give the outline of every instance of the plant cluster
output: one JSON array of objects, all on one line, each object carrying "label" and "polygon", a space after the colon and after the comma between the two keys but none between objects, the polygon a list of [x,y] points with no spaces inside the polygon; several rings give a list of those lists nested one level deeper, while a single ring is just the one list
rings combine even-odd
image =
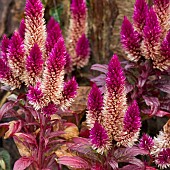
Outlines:
[{"label": "plant cluster", "polygon": [[71,104],[76,96],[78,86],[75,77],[71,77],[69,73],[74,69],[84,67],[88,62],[90,53],[88,40],[86,36],[87,30],[87,10],[85,0],[72,0],[70,8],[71,12],[70,26],[66,40],[66,47],[59,23],[56,22],[54,18],[51,18],[46,27],[44,17],[44,9],[40,0],[26,0],[25,17],[21,22],[19,30],[14,32],[10,39],[4,34],[1,43],[0,70],[0,80],[4,84],[3,89],[11,93],[6,103],[0,108],[0,119],[6,119],[11,121],[0,124],[1,134],[6,139],[12,136],[22,158],[18,159],[14,166],[14,170],[18,169],[23,170],[27,168],[48,170],[53,169],[61,170],[64,164],[70,169],[109,170],[127,170],[131,169],[136,170],[156,170],[156,166],[162,169],[170,167],[170,121],[169,119],[157,136],[153,138],[145,133],[141,134],[142,120],[151,118],[154,116],[169,116],[170,112],[170,100],[169,96],[170,83],[169,79],[170,53],[170,4],[169,0],[155,0],[152,6],[148,5],[145,0],[137,0],[134,7],[133,24],[125,16],[121,30],[121,42],[129,61],[120,62],[116,53],[111,59],[108,65],[93,65],[92,69],[105,73],[91,80],[95,82],[88,96],[86,118],[87,134],[80,137],[79,133],[80,129],[72,122],[69,122],[65,113],[73,113],[70,109]]}]

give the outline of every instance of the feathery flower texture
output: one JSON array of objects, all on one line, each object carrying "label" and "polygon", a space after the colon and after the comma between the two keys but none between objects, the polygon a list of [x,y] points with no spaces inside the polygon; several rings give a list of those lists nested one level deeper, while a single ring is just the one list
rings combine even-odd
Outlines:
[{"label": "feathery flower texture", "polygon": [[146,20],[146,18],[148,10],[148,5],[145,0],[136,0],[136,2],[134,6],[133,22],[135,29],[140,33],[142,33]]},{"label": "feathery flower texture", "polygon": [[135,7],[134,5],[133,23],[131,24],[125,16],[125,18],[122,24],[121,33],[121,42],[123,47],[128,55],[127,56],[128,59],[135,62],[139,60],[142,56],[146,59],[152,60],[153,64],[153,67],[162,70],[166,70],[169,68],[170,64],[170,59],[166,52],[164,52],[168,50],[161,47],[164,46],[165,42],[169,41],[167,37],[168,37],[170,25],[169,23],[170,19],[170,1],[168,0],[154,0],[153,4],[154,5],[149,8],[147,2],[146,4],[146,0],[136,0]]},{"label": "feathery flower texture", "polygon": [[164,149],[160,152],[159,153],[157,157],[156,158],[155,163],[162,169],[170,167],[170,148],[166,148],[168,149]]},{"label": "feathery flower texture", "polygon": [[[92,145],[96,147],[97,152],[102,153],[110,149],[112,144],[112,140],[116,141],[118,146],[122,145],[125,146],[133,146],[134,142],[138,139],[139,130],[140,132],[141,123],[138,105],[135,100],[130,106],[127,110],[126,96],[125,87],[125,78],[118,58],[115,54],[110,61],[108,68],[108,71],[106,79],[106,91],[103,98],[100,91],[96,85],[93,86],[88,98],[88,106],[87,119],[87,123],[91,130],[91,139]],[[99,137],[101,133],[106,133],[105,138]],[[96,132],[96,127],[100,126],[100,131]],[[103,143],[101,140],[103,139]]]},{"label": "feathery flower texture", "polygon": [[84,0],[72,0],[70,8],[71,10],[71,15],[70,26],[67,41],[67,48],[69,53],[71,57],[72,66],[76,66],[77,68],[84,67],[88,63],[90,52],[89,47],[89,43],[86,37],[87,29],[87,14],[86,1]]},{"label": "feathery flower texture", "polygon": [[124,130],[124,134],[120,137],[121,141],[117,143],[124,145],[125,146],[133,146],[134,142],[136,142],[138,138],[140,129],[141,127],[141,120],[140,115],[139,108],[136,101],[133,101],[133,102],[128,108],[125,114],[123,124]]},{"label": "feathery flower texture", "polygon": [[58,107],[64,108],[66,109],[71,103],[76,95],[77,85],[75,78],[72,79],[66,83],[64,83],[64,72],[65,64],[70,62],[66,49],[60,28],[59,24],[52,18],[50,20],[47,26],[48,34],[46,31],[45,21],[43,17],[44,15],[44,9],[41,0],[27,0],[25,10],[25,19],[22,20],[20,26],[19,31],[15,31],[10,41],[4,34],[1,44],[0,73],[0,81],[14,88],[19,88],[23,82],[28,88],[28,92],[27,97],[29,102],[36,110],[41,109],[43,113],[48,115],[56,113]]},{"label": "feathery flower texture", "polygon": [[[103,128],[101,124],[100,124],[96,121],[94,124],[94,125],[90,132],[90,138],[93,145],[92,146],[93,148],[97,150],[97,152],[101,153],[102,154],[104,150],[108,149],[107,150],[110,148],[109,143],[110,145],[109,139],[107,133],[107,131]],[[105,146],[109,148],[104,148]]]},{"label": "feathery flower texture", "polygon": [[153,139],[148,135],[147,134],[143,134],[140,140],[139,146],[141,149],[145,149],[146,151],[150,151],[154,145]]},{"label": "feathery flower texture", "polygon": [[163,169],[163,168],[170,167],[170,120],[168,120],[168,122],[164,125],[163,130],[164,131],[160,131],[158,136],[154,138],[154,145],[151,151],[151,154],[155,156],[155,163],[160,167]]},{"label": "feathery flower texture", "polygon": [[91,128],[93,127],[95,122],[97,121],[97,122],[101,123],[101,113],[103,105],[103,97],[101,92],[95,83],[94,85],[93,85],[88,97],[88,101],[87,105],[88,107],[88,111],[86,116],[87,120],[87,125]]},{"label": "feathery flower texture", "polygon": [[1,49],[0,66],[0,78],[1,82],[12,87],[12,88],[16,88],[20,87],[21,82],[20,82],[19,78],[14,75],[11,68],[9,67],[8,58],[8,47],[10,43],[9,39],[4,35],[1,42]]},{"label": "feathery flower texture", "polygon": [[43,18],[44,14],[44,10],[42,2],[39,0],[28,0],[26,1],[25,12],[25,28],[26,26],[25,33],[25,37],[24,41],[26,53],[26,57],[28,56],[30,51],[34,45],[36,42],[42,52],[43,56],[43,59],[45,59],[45,48],[46,34],[45,19]]}]

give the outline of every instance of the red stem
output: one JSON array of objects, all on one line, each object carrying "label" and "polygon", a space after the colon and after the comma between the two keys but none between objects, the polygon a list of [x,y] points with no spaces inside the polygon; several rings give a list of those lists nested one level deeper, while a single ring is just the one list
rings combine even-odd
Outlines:
[{"label": "red stem", "polygon": [[44,126],[42,122],[44,121],[42,119],[46,118],[42,115],[44,114],[40,115],[39,114],[40,122],[40,130],[39,141],[38,156],[38,160],[39,170],[43,169],[42,168],[42,155],[43,141],[44,130]]}]

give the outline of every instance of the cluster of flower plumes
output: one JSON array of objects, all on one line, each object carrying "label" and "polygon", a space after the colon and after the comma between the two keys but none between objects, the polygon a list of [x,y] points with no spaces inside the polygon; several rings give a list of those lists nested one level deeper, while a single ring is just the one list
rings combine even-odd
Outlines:
[{"label": "cluster of flower plumes", "polygon": [[88,104],[87,123],[91,130],[90,133],[90,137],[94,148],[97,149],[97,152],[102,153],[112,148],[113,143],[113,139],[119,147],[120,145],[127,146],[133,146],[134,142],[137,141],[141,125],[141,121],[140,116],[139,109],[136,101],[133,101],[129,107],[128,106],[126,100],[125,81],[125,77],[120,64],[118,58],[115,54],[111,60],[108,67],[108,72],[106,78],[106,90],[103,97],[101,92],[98,87],[94,84],[88,98]]},{"label": "cluster of flower plumes", "polygon": [[76,94],[77,84],[74,77],[66,82],[64,82],[64,75],[66,71],[70,66],[70,59],[65,46],[64,40],[62,36],[59,24],[52,18],[49,21],[46,29],[44,17],[44,9],[41,0],[27,0],[25,10],[25,18],[21,22],[19,30],[15,32],[9,40],[6,35],[3,36],[1,44],[0,71],[0,79],[4,84],[9,85],[12,89],[19,88],[24,84],[28,87],[28,92],[27,96],[30,103],[36,109],[47,107],[51,107],[58,106],[64,109],[69,106]]},{"label": "cluster of flower plumes", "polygon": [[73,0],[70,7],[71,9],[71,14],[70,25],[68,33],[67,42],[66,40],[68,51],[69,53],[71,58],[72,66],[77,66],[75,67],[79,68],[83,67],[88,64],[88,62],[90,54],[89,42],[86,36],[87,32],[87,14],[86,1],[84,0]]},{"label": "cluster of flower plumes", "polygon": [[[126,147],[128,148],[136,145],[136,143],[139,139],[139,135],[141,127],[141,119],[138,105],[135,100],[128,106],[126,97],[127,93],[125,87],[125,77],[120,64],[118,58],[115,54],[111,60],[108,66],[108,71],[106,77],[105,91],[103,95],[99,88],[94,84],[89,94],[88,101],[87,124],[90,130],[90,138],[92,146],[94,150],[101,154],[106,153],[106,155],[115,147]],[[160,131],[159,135],[153,139],[149,136],[145,134],[141,137],[138,147],[141,149],[146,151],[145,155],[150,155],[157,165],[162,169],[170,166],[170,149],[169,120],[164,127],[162,132]]]},{"label": "cluster of flower plumes", "polygon": [[125,17],[122,25],[121,32],[121,41],[124,49],[127,54],[127,56],[128,60],[137,62],[141,57],[143,57],[152,61],[153,63],[153,67],[162,70],[166,70],[169,68],[170,64],[170,8],[170,1],[168,0],[154,0],[153,2],[153,6],[149,7],[145,0],[136,0],[133,17],[133,23],[132,23]]}]

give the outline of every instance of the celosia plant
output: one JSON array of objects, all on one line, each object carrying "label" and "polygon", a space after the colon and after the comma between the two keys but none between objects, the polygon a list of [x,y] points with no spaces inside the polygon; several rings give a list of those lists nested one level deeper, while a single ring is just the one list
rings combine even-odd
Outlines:
[{"label": "celosia plant", "polygon": [[[95,84],[93,86],[90,92],[88,99],[88,103],[87,124],[89,128],[90,132],[90,142],[83,139],[76,139],[74,144],[67,145],[72,150],[78,152],[78,156],[64,157],[59,158],[58,162],[75,168],[92,169],[118,169],[118,162],[123,162],[132,163],[128,165],[123,168],[131,167],[144,169],[145,165],[139,160],[135,156],[139,154],[145,154],[148,153],[139,148],[134,146],[134,142],[138,140],[138,137],[141,125],[141,121],[138,106],[135,100],[129,107],[126,101],[125,81],[125,77],[119,62],[118,58],[115,54],[111,60],[108,67],[108,72],[106,78],[106,90],[103,97],[101,92]],[[79,150],[78,148],[81,143],[77,143],[77,140],[83,140]],[[85,155],[81,155],[83,152],[89,153]],[[73,165],[72,161],[76,161],[77,163]],[[84,152],[82,148],[87,148]],[[87,164],[89,166],[86,168]]]},{"label": "celosia plant", "polygon": [[[62,112],[68,108],[76,95],[77,83],[74,77],[65,81],[64,77],[65,71],[68,67],[70,62],[59,25],[52,17],[46,28],[44,17],[44,9],[40,0],[26,0],[25,17],[21,22],[19,30],[14,32],[10,40],[6,35],[3,36],[1,44],[0,71],[0,79],[3,84],[9,87],[12,94],[8,99],[9,101],[3,105],[0,111],[0,118],[11,118],[12,121],[0,125],[3,130],[4,138],[13,137],[14,140],[22,157],[14,164],[14,170],[19,169],[31,168],[36,169],[61,169],[61,166],[57,165],[55,159],[55,152],[61,144],[66,143],[68,139],[78,136],[78,128],[74,124],[66,122],[66,120],[62,119]],[[74,132],[74,134],[69,134],[68,129]]]}]

